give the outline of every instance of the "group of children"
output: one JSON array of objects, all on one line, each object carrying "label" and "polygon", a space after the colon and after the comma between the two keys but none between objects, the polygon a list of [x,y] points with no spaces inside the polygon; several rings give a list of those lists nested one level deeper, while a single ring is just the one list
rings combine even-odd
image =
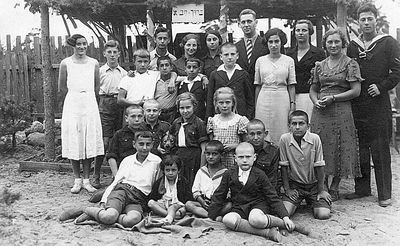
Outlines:
[{"label": "group of children", "polygon": [[[162,222],[168,224],[184,216],[187,212],[199,217],[220,220],[230,229],[264,236],[276,241],[281,240],[277,228],[302,231],[300,226],[293,223],[289,218],[304,199],[312,205],[315,218],[329,219],[331,198],[324,188],[324,162],[319,136],[308,131],[308,115],[302,111],[294,111],[290,116],[290,133],[282,135],[279,147],[265,140],[267,133],[261,120],[253,119],[254,113],[253,95],[249,76],[235,63],[238,57],[236,46],[229,42],[221,46],[221,58],[224,64],[211,74],[208,87],[204,87],[204,75],[199,74],[201,62],[194,58],[185,60],[187,78],[178,77],[173,69],[171,56],[155,56],[155,62],[146,50],[137,50],[134,55],[136,71],[121,79],[118,86],[118,94],[104,94],[105,98],[111,97],[114,103],[125,106],[125,125],[112,135],[108,135],[106,159],[110,166],[114,179],[104,192],[99,207],[87,207],[82,215],[84,219],[91,218],[105,224],[119,223],[126,227],[131,227],[137,224],[149,210],[165,218]],[[161,145],[161,138],[167,134],[173,134],[177,148],[168,153]],[[148,70],[150,63],[156,63],[159,71]],[[107,56],[107,63],[116,56]]]}]

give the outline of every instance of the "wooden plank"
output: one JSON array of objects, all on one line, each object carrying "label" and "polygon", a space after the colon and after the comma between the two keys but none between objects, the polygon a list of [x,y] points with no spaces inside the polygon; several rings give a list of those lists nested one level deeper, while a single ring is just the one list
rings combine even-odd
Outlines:
[{"label": "wooden plank", "polygon": [[[26,161],[19,161],[19,167],[18,169],[20,172],[25,171],[35,172],[40,171],[46,170],[61,171],[66,171],[71,172],[72,170],[72,166],[70,163],[66,163],[46,162]],[[107,173],[111,173],[111,170],[109,166],[102,166],[100,171]]]},{"label": "wooden plank", "polygon": [[26,99],[25,89],[24,72],[24,61],[22,53],[21,41],[21,37],[19,36],[17,36],[16,41],[16,56],[18,67],[18,81],[17,85],[18,91],[18,97],[21,101]]},{"label": "wooden plank", "polygon": [[133,49],[132,38],[131,36],[127,36],[128,53],[128,60],[129,62],[133,62]]},{"label": "wooden plank", "polygon": [[11,69],[10,71],[11,63],[11,53],[10,51],[6,51],[5,60],[4,65],[5,63],[6,80],[6,97],[11,96],[11,77]]},{"label": "wooden plank", "polygon": [[50,53],[51,59],[50,57],[50,62],[52,62],[56,60],[56,53],[55,38],[56,37],[52,36],[50,38]]},{"label": "wooden plank", "polygon": [[106,60],[103,54],[104,50],[104,43],[102,39],[99,39],[99,55],[98,59],[100,62],[101,63],[105,63]]},{"label": "wooden plank", "polygon": [[11,62],[12,78],[11,83],[12,83],[11,87],[12,89],[12,93],[14,100],[16,100],[17,103],[20,102],[19,87],[17,71],[17,56],[16,52],[12,52],[14,53],[11,53]]},{"label": "wooden plank", "polygon": [[63,50],[62,37],[60,36],[58,36],[57,40],[58,44],[57,55],[57,59],[52,62],[60,63],[65,56],[64,55]]},{"label": "wooden plank", "polygon": [[7,51],[11,51],[12,50],[11,46],[12,48],[11,39],[11,35],[6,35],[6,43]]},{"label": "wooden plank", "polygon": [[34,63],[35,67],[40,67],[41,65],[41,56],[40,45],[40,41],[39,37],[34,37]]},{"label": "wooden plank", "polygon": [[31,101],[30,94],[30,87],[29,72],[28,59],[28,55],[27,53],[23,53],[23,64],[24,84],[25,98],[27,101]]},{"label": "wooden plank", "polygon": [[4,75],[4,70],[3,65],[4,67],[4,61],[3,50],[0,46],[0,92],[1,100],[3,100],[5,98],[6,94],[6,81]]}]

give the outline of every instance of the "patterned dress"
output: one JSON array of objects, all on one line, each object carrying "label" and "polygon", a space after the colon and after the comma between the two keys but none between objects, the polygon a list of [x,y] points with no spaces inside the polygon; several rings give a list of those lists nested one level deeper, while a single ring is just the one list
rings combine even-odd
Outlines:
[{"label": "patterned dress", "polygon": [[[219,141],[223,144],[240,144],[240,135],[247,133],[246,127],[249,120],[244,116],[237,114],[229,121],[222,121],[220,113],[212,117],[208,117],[207,130],[208,135],[212,133],[214,137],[213,139]],[[228,169],[235,166],[234,155],[234,149],[223,153],[221,160],[222,164]]]},{"label": "patterned dress", "polygon": [[[326,175],[331,175],[341,177],[356,177],[360,176],[360,169],[358,145],[358,138],[354,122],[350,100],[341,102],[336,101],[332,104],[324,108],[320,109],[314,107],[311,120],[310,131],[320,136],[323,147],[323,151],[324,159],[326,163],[325,170]],[[362,81],[358,64],[347,56],[343,55],[340,59],[338,66],[331,69],[328,66],[328,59],[318,62],[312,72],[312,83],[316,84],[320,87],[319,98],[330,95],[336,95],[344,92],[350,89],[350,83],[358,82]]]}]

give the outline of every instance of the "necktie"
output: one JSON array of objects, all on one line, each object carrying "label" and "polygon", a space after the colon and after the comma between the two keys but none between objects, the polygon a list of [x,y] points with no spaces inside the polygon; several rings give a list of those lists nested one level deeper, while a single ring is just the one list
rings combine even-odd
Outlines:
[{"label": "necktie", "polygon": [[252,53],[253,46],[252,41],[251,39],[247,39],[246,47],[247,51],[248,64],[250,64]]}]

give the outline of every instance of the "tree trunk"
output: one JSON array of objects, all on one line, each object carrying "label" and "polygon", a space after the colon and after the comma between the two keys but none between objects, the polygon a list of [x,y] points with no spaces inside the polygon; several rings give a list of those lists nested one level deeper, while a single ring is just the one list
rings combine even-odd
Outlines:
[{"label": "tree trunk", "polygon": [[52,68],[51,64],[50,47],[49,22],[49,7],[45,4],[40,4],[41,22],[41,48],[42,60],[43,68],[42,66],[43,80],[44,103],[45,125],[45,157],[50,160],[54,160],[55,156],[55,128],[54,118],[55,96],[54,85],[51,80],[52,76],[51,77]]}]

